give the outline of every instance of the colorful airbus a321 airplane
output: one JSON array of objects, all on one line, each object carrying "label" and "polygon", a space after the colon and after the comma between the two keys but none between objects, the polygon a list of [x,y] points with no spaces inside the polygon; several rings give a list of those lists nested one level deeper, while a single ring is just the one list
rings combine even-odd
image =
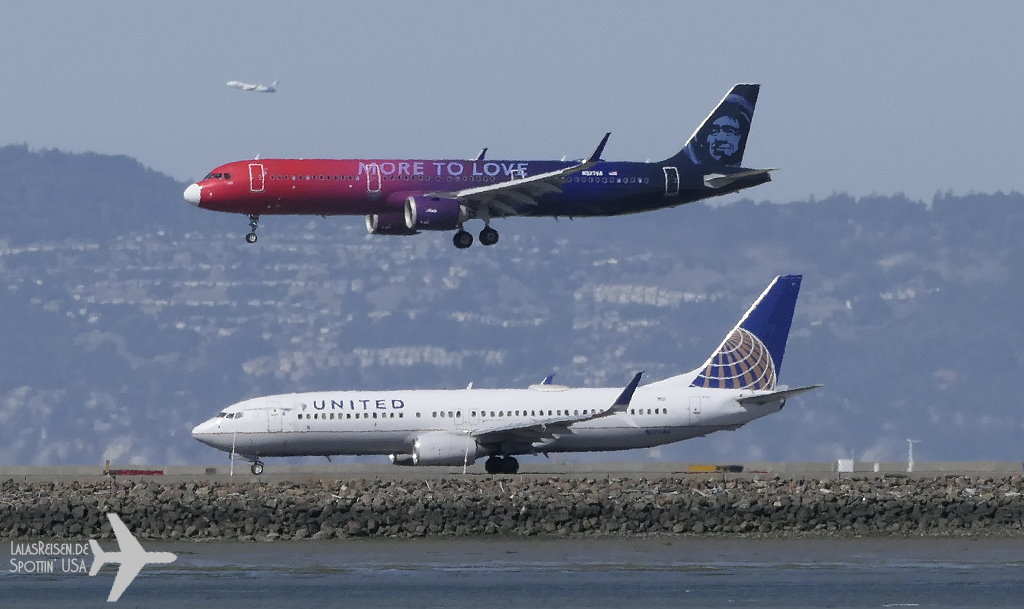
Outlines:
[{"label": "colorful airbus a321 airplane", "polygon": [[474,237],[463,227],[468,220],[479,219],[485,224],[478,237],[482,245],[495,245],[500,235],[491,225],[491,219],[516,216],[541,217],[613,216],[665,208],[735,192],[770,181],[769,169],[748,169],[741,165],[760,85],[738,83],[724,97],[678,153],[660,162],[608,162],[600,158],[610,134],[606,134],[592,154],[583,161],[489,161],[481,154],[476,160],[306,159],[259,159],[234,162],[219,166],[184,191],[185,200],[200,208],[248,215],[251,229],[245,240],[254,244],[261,215],[365,215],[369,233],[382,235],[412,235],[424,231],[456,231],[452,241],[458,249],[471,247]]}]

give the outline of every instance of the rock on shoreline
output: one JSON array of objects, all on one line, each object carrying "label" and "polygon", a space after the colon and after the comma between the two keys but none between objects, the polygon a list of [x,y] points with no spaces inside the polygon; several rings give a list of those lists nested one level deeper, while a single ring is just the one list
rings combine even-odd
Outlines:
[{"label": "rock on shoreline", "polygon": [[403,480],[362,479],[298,482],[159,481],[150,479],[50,482],[7,481],[0,483],[0,539],[44,538],[61,539],[112,538],[105,512],[115,511],[139,539],[260,541],[360,537],[428,537],[537,536],[558,538],[714,535],[764,537],[812,536],[1024,536],[1024,486],[1020,475],[998,478],[949,475],[930,478],[880,477],[825,480],[806,478],[723,479],[719,477],[587,478],[482,477]]}]

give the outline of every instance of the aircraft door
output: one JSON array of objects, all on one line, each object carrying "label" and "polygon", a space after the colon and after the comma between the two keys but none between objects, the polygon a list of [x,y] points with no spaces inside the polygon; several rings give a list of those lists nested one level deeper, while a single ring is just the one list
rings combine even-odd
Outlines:
[{"label": "aircraft door", "polygon": [[264,191],[265,185],[264,178],[265,174],[263,164],[259,163],[249,163],[250,191],[255,193]]},{"label": "aircraft door", "polygon": [[375,163],[370,163],[365,166],[366,171],[367,189],[367,193],[378,193],[381,189],[381,175],[379,166]]},{"label": "aircraft door", "polygon": [[665,197],[678,195],[680,186],[678,169],[675,167],[662,167],[665,175]]},{"label": "aircraft door", "polygon": [[278,403],[269,403],[266,411],[268,419],[267,423],[268,427],[267,428],[268,432],[283,432],[283,425],[284,411]]},{"label": "aircraft door", "polygon": [[698,396],[693,396],[689,398],[689,425],[693,426],[697,426],[701,425],[702,417],[702,400],[708,399],[706,397]]}]

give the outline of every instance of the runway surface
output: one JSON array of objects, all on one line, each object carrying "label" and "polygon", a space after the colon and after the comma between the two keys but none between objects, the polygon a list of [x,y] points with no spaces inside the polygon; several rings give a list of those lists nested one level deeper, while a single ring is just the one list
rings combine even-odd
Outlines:
[{"label": "runway surface", "polygon": [[517,475],[486,475],[480,462],[468,467],[404,467],[383,463],[292,465],[280,460],[268,459],[263,474],[254,477],[247,461],[237,460],[233,465],[224,463],[201,466],[130,464],[52,466],[0,466],[0,480],[14,479],[66,481],[71,480],[92,481],[106,476],[155,478],[168,481],[191,480],[229,481],[241,478],[268,482],[365,478],[372,479],[428,479],[458,476],[481,477],[539,477],[600,478],[607,477],[630,478],[654,478],[687,476],[744,479],[769,477],[834,479],[844,477],[867,478],[879,476],[933,477],[939,475],[968,475],[988,477],[1008,477],[1024,473],[1021,462],[974,461],[970,462],[915,462],[914,472],[908,472],[906,462],[856,462],[852,472],[839,472],[835,462],[766,462],[727,463],[651,462],[567,463],[523,463]]}]

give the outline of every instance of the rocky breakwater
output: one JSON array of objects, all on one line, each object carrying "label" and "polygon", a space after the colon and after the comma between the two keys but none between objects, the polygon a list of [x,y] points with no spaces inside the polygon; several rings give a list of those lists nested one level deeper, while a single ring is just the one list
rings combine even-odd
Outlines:
[{"label": "rocky breakwater", "polygon": [[474,476],[426,480],[353,479],[346,481],[278,482],[162,481],[150,479],[123,479],[92,482],[31,482],[11,480],[0,483],[0,535],[1,539],[112,537],[105,513],[115,511],[136,535],[144,539],[260,541],[359,537],[490,536],[534,536],[559,537],[684,535],[771,536],[952,536],[956,535],[1017,536],[1024,534],[1024,488],[1020,476],[996,479],[961,476],[926,478],[895,477],[836,480],[788,478],[730,479],[691,476],[658,478],[492,477]]}]

